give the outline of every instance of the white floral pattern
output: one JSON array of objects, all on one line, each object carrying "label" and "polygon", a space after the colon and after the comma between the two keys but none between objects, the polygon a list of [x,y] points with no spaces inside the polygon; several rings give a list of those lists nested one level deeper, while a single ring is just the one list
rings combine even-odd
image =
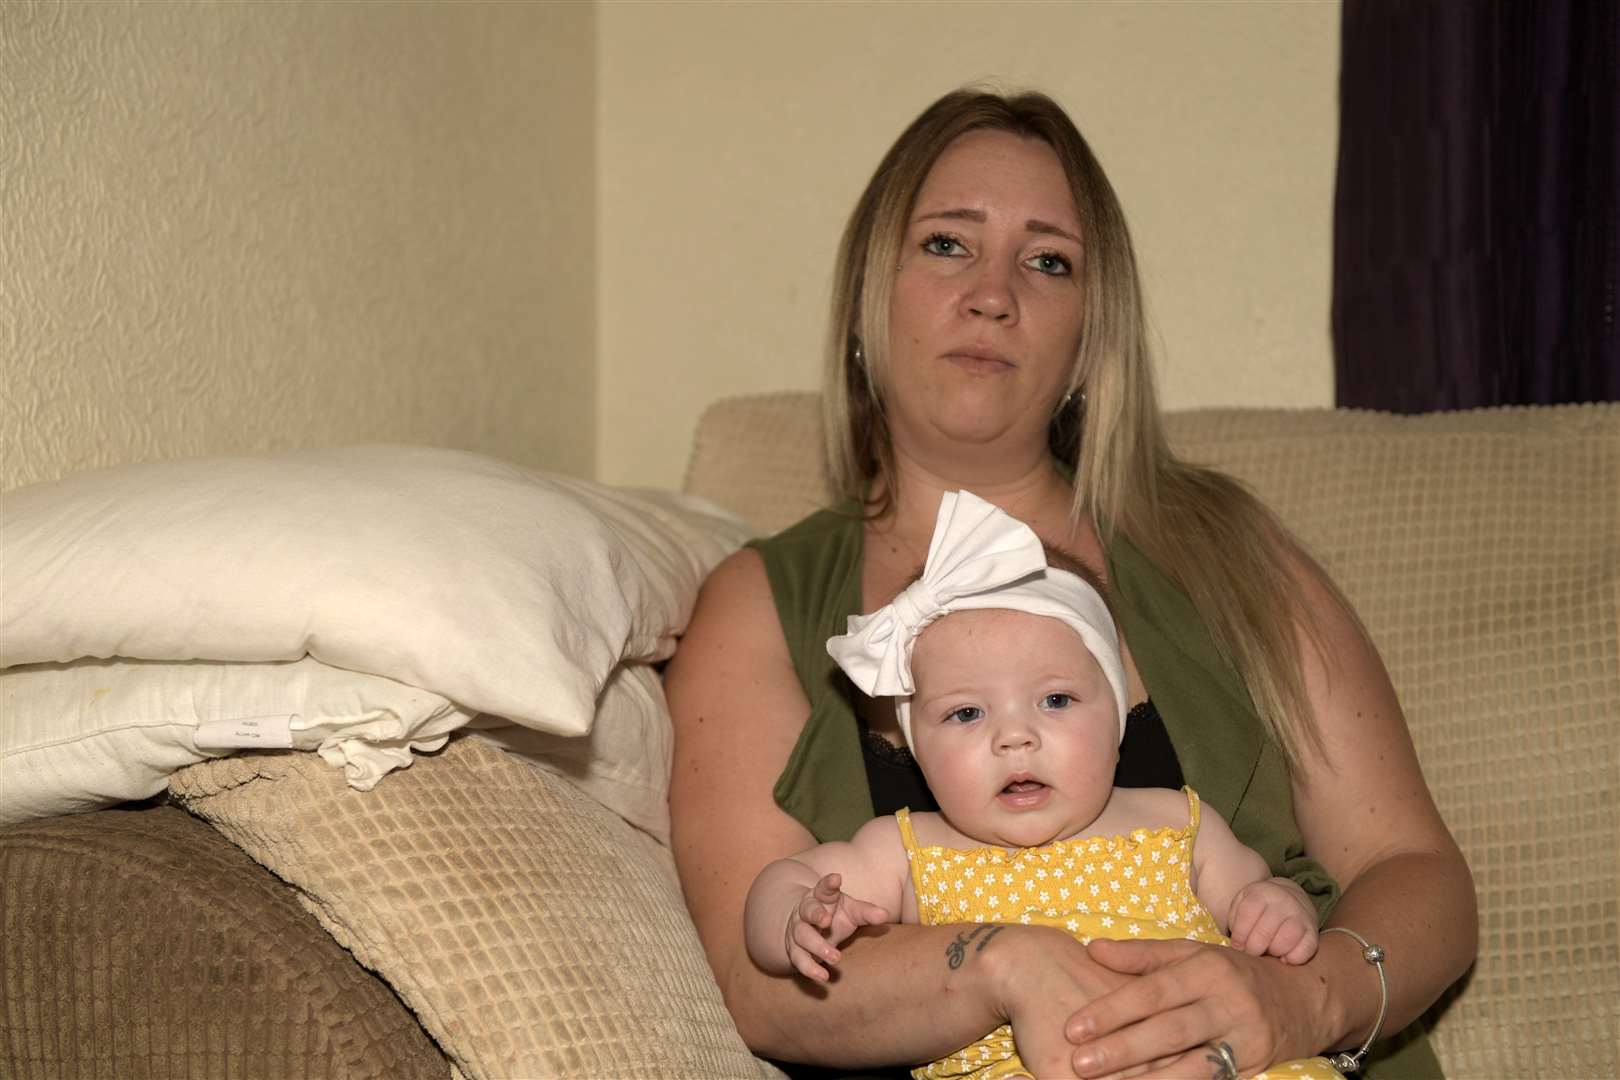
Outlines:
[{"label": "white floral pattern", "polygon": [[[897,815],[911,865],[920,922],[926,925],[961,922],[1019,923],[1060,927],[1085,943],[1096,937],[1195,940],[1226,945],[1213,917],[1195,897],[1187,872],[1198,828],[1199,804],[1195,793],[1187,789],[1190,822],[1182,828],[1140,829],[1121,836],[1077,838],[1026,850],[989,846],[963,850],[917,845],[905,810]],[[917,1080],[991,1080],[1028,1075],[1018,1058],[1010,1027],[1005,1025],[950,1056],[912,1071]],[[1268,1076],[1315,1080],[1340,1077],[1324,1057],[1273,1067]],[[1054,890],[1060,906],[1052,906],[1053,891],[1041,885],[1048,880],[1069,882],[1078,887],[1073,902],[1067,885]],[[1154,871],[1151,881],[1141,867],[1157,864],[1171,869]],[[1087,898],[1098,898],[1095,910]]]}]

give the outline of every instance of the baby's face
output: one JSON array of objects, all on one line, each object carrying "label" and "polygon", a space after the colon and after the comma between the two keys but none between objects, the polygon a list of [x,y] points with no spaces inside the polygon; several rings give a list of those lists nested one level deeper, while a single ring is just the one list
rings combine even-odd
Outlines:
[{"label": "baby's face", "polygon": [[1027,848],[1077,834],[1098,818],[1111,794],[1118,755],[1119,719],[1113,689],[1078,634],[1056,619],[1012,611],[986,610],[951,613],[925,629],[914,646],[912,668],[916,690],[910,704],[912,740],[915,754],[946,819],[957,829],[982,843]]}]

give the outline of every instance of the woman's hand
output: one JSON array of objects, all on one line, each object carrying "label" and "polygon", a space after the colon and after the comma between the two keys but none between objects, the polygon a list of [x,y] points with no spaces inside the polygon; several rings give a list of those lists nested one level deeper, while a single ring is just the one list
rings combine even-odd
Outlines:
[{"label": "woman's hand", "polygon": [[1093,961],[1119,976],[1132,976],[1121,989],[1091,1002],[1071,1015],[1065,1031],[1074,1045],[1072,1066],[1077,1076],[1092,1079],[1151,1064],[1147,1077],[1209,1075],[1208,1044],[1222,1040],[1232,1048],[1240,1072],[1247,1075],[1288,1059],[1309,1057],[1321,1052],[1333,1037],[1317,1024],[1325,1005],[1320,978],[1306,974],[1309,968],[1284,964],[1272,957],[1252,957],[1238,950],[1188,941],[1121,941],[1097,939],[1087,947]]},{"label": "woman's hand", "polygon": [[1057,928],[1010,925],[975,924],[958,926],[961,950],[987,962],[1000,1014],[1012,1026],[1018,1054],[1029,1072],[1044,1079],[1075,1077],[1072,1058],[1076,1048],[1065,1034],[1065,1025],[1080,1006],[1136,981],[1130,975],[1109,969],[1096,961],[1073,936]]}]

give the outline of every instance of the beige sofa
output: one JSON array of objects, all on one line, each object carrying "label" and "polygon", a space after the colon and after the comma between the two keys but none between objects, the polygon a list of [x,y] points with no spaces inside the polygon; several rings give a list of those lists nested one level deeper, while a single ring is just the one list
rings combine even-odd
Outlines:
[{"label": "beige sofa", "polygon": [[[752,1076],[769,1070],[749,1055],[728,1020],[683,908],[667,851],[560,778],[535,771],[472,734],[359,794],[311,754],[245,754],[189,767],[171,779],[172,804],[33,822],[0,830],[0,1074],[20,1076]],[[1474,870],[1481,906],[1481,953],[1473,972],[1433,1011],[1436,1044],[1451,1076],[1613,1077],[1620,1055],[1620,405],[1400,417],[1348,412],[1210,411],[1172,416],[1172,439],[1183,453],[1246,479],[1312,547],[1358,605],[1400,689],[1427,777]],[[697,433],[686,485],[770,531],[823,501],[814,396],[783,394],[724,401],[709,409]]]}]

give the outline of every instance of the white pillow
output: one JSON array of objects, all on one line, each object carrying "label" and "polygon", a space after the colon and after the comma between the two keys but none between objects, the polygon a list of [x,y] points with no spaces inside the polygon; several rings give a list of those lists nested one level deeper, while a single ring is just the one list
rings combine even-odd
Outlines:
[{"label": "white pillow", "polygon": [[0,676],[0,825],[92,809],[158,794],[176,769],[244,747],[316,750],[330,763],[343,768],[350,787],[368,791],[389,769],[410,764],[412,750],[431,751],[443,746],[447,733],[466,724],[472,717],[442,697],[383,678],[336,669],[309,659],[281,663],[176,663],[91,660],[10,668]]},{"label": "white pillow", "polygon": [[374,446],[297,452],[270,457],[179,460],[92,471],[7,493],[0,528],[0,667],[113,656],[160,660],[292,661],[307,654],[327,664],[429,689],[464,708],[558,734],[585,734],[604,683],[621,659],[654,660],[669,656],[705,574],[749,535],[744,525],[694,497],[632,493],[528,470],[474,454],[422,447]]},{"label": "white pillow", "polygon": [[659,676],[650,664],[628,663],[620,666],[604,686],[592,731],[583,736],[562,736],[510,724],[491,716],[478,716],[471,726],[481,729],[485,739],[575,784],[599,802],[668,846],[670,831],[668,792],[673,750],[672,728]]}]

